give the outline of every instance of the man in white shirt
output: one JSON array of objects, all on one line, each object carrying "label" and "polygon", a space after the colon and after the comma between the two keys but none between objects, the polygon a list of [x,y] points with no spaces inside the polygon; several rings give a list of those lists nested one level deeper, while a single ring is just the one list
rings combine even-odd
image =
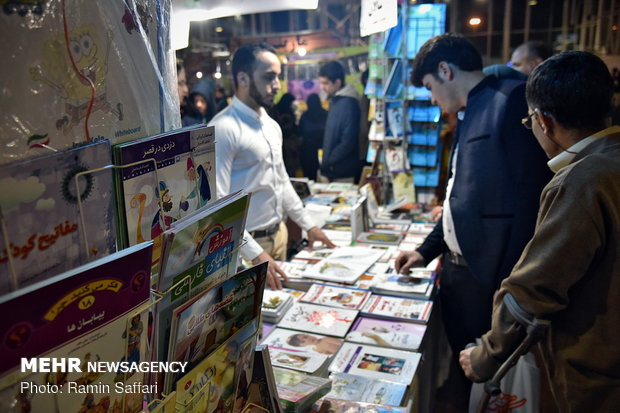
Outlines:
[{"label": "man in white shirt", "polygon": [[286,258],[287,233],[284,221],[288,216],[303,229],[307,231],[311,247],[317,240],[329,247],[335,247],[321,230],[315,226],[291,184],[285,169],[282,154],[282,132],[277,122],[268,115],[265,109],[273,106],[275,97],[280,87],[281,66],[274,48],[264,43],[255,43],[242,46],[235,53],[232,60],[233,78],[236,90],[231,105],[217,115],[209,124],[215,126],[217,167],[217,193],[219,197],[242,189],[252,193],[244,237],[249,241],[240,250],[242,257],[254,264],[269,261],[267,285],[278,289],[282,288],[280,277],[286,279],[286,275],[275,262],[273,258],[282,260]]}]

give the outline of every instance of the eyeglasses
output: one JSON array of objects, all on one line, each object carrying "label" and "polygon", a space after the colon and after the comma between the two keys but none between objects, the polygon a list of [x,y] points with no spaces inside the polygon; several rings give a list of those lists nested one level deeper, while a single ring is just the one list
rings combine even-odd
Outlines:
[{"label": "eyeglasses", "polygon": [[521,122],[523,126],[529,130],[533,129],[532,128],[532,120],[534,115],[535,117],[536,113],[535,111],[531,113],[526,117],[521,119]]}]

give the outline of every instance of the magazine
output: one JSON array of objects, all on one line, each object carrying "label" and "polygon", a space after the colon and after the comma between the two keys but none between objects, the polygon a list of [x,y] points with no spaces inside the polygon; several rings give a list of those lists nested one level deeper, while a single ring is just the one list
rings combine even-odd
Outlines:
[{"label": "magazine", "polygon": [[294,304],[292,308],[287,313],[278,325],[283,328],[294,328],[312,333],[324,334],[339,337],[344,337],[351,326],[358,313],[358,310],[341,309],[319,305],[303,303],[299,302]]},{"label": "magazine", "polygon": [[306,352],[316,354],[334,355],[343,343],[343,339],[317,334],[313,334],[296,330],[291,330],[278,327],[269,334],[262,342],[262,344],[268,345],[270,349],[291,351],[298,352]]},{"label": "magazine", "polygon": [[329,357],[326,355],[291,351],[276,349],[270,349],[270,354],[271,364],[276,367],[286,368],[318,376],[322,376],[326,373]]},{"label": "magazine", "polygon": [[362,247],[342,247],[335,250],[330,256],[311,266],[303,272],[303,276],[307,278],[312,278],[327,281],[339,282],[349,284],[356,282],[359,277],[376,261],[384,254],[384,251]]},{"label": "magazine", "polygon": [[365,413],[369,412],[378,413],[408,413],[411,411],[406,407],[400,407],[355,401],[343,400],[325,397],[322,402],[329,406],[327,413]]},{"label": "magazine", "polygon": [[291,294],[281,290],[270,290],[268,289],[264,291],[262,302],[261,313],[265,321],[272,323],[278,323],[284,315],[287,310],[292,306],[295,300],[293,298]]},{"label": "magazine", "polygon": [[332,373],[348,373],[364,377],[409,385],[412,381],[420,360],[420,353],[411,352],[400,350],[345,342],[336,355],[329,368]]},{"label": "magazine", "polygon": [[391,347],[411,351],[417,351],[426,331],[426,326],[419,324],[403,322],[397,322],[390,320],[386,320],[364,317],[358,317],[345,339],[351,342],[374,345],[385,347]]},{"label": "magazine", "polygon": [[373,293],[394,296],[430,300],[434,290],[435,280],[428,278],[415,278],[408,276],[398,274],[396,275],[387,275],[379,276],[370,288]]}]

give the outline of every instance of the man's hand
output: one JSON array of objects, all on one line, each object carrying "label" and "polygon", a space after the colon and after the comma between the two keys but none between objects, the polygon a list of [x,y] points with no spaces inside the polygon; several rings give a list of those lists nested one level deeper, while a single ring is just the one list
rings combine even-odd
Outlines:
[{"label": "man's hand", "polygon": [[281,278],[288,281],[288,278],[284,272],[274,260],[267,252],[263,251],[255,258],[251,261],[254,266],[258,264],[266,261],[268,262],[267,277],[266,283],[269,288],[275,290],[275,289],[279,290],[283,288],[282,287]]},{"label": "man's hand", "polygon": [[443,214],[443,207],[441,206],[435,206],[431,211],[431,221],[436,222],[440,220],[442,218]]},{"label": "man's hand", "polygon": [[419,252],[415,251],[407,251],[405,252],[401,252],[395,261],[395,268],[397,273],[404,274],[408,274],[410,269],[416,267],[421,267],[426,265],[425,259],[423,257]]},{"label": "man's hand", "polygon": [[329,239],[318,226],[314,226],[308,230],[308,240],[309,244],[308,248],[313,249],[314,242],[317,241],[321,242],[324,245],[329,248],[334,248],[337,246],[332,243]]},{"label": "man's hand", "polygon": [[470,347],[461,351],[459,357],[459,362],[467,378],[474,382],[482,382],[483,380],[478,376],[474,373],[471,363],[471,353],[475,347]]}]

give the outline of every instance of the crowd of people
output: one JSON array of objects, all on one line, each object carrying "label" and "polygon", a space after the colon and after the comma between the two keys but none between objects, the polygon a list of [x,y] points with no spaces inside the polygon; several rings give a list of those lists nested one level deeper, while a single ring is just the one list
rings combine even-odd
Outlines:
[{"label": "crowd of people", "polygon": [[[547,386],[541,387],[547,411],[578,412],[588,409],[609,413],[620,405],[620,335],[614,333],[620,319],[620,186],[620,126],[609,127],[616,82],[604,62],[591,52],[565,52],[552,56],[550,50],[537,42],[528,42],[515,49],[510,65],[483,68],[481,54],[462,36],[449,33],[431,38],[421,47],[412,64],[411,81],[414,86],[430,89],[432,102],[459,119],[451,152],[445,202],[434,230],[417,250],[400,253],[395,268],[401,274],[441,256],[442,267],[439,277],[438,307],[449,344],[450,373],[438,391],[445,404],[440,411],[468,411],[471,383],[489,379],[525,336],[526,330],[507,309],[503,299],[509,293],[526,314],[551,320],[550,329],[541,346],[540,356]],[[242,46],[233,54],[232,67],[235,94],[224,109],[214,101],[215,88],[202,81],[189,91],[179,76],[179,92],[186,95],[183,121],[216,125],[217,191],[219,197],[240,189],[253,192],[241,256],[253,263],[269,261],[268,283],[271,288],[281,288],[281,280],[288,277],[273,259],[284,259],[287,235],[284,217],[289,217],[307,232],[311,245],[316,241],[333,248],[333,244],[305,211],[288,178],[299,173],[317,180],[357,182],[363,163],[365,110],[352,86],[346,83],[343,65],[335,61],[324,63],[319,70],[319,84],[330,105],[326,111],[317,93],[308,96],[307,109],[298,120],[295,97],[285,92],[275,105],[280,86],[281,65],[274,48],[262,42]],[[481,346],[469,346],[481,337]]]}]

